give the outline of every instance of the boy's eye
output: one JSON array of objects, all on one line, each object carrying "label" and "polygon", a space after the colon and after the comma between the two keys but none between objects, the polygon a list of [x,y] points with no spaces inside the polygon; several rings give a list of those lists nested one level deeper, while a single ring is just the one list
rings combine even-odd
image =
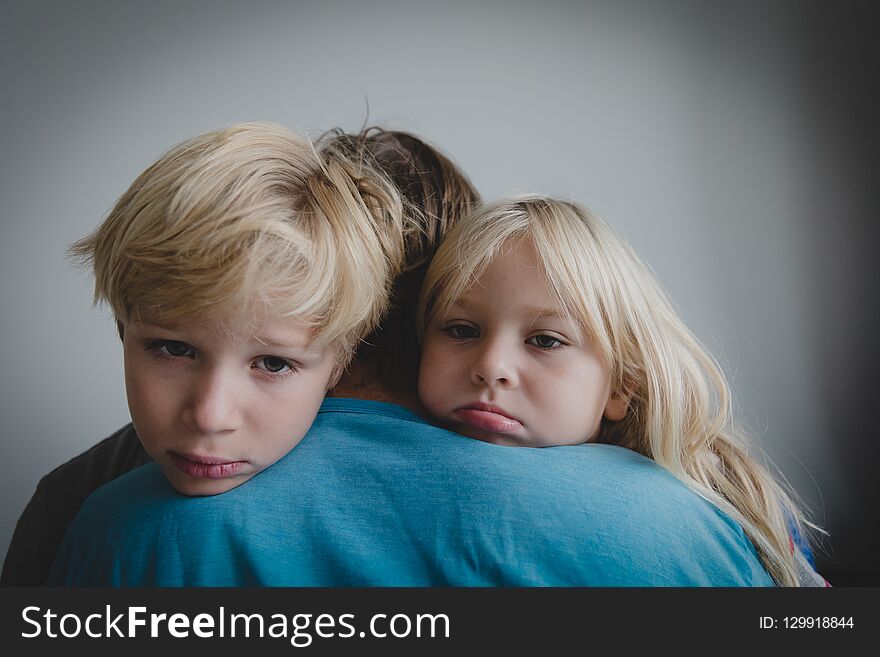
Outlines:
[{"label": "boy's eye", "polygon": [[455,324],[444,328],[443,331],[453,339],[460,339],[460,340],[478,337],[479,332],[475,327],[465,324]]},{"label": "boy's eye", "polygon": [[193,356],[192,349],[187,343],[177,341],[164,340],[155,342],[152,346],[162,354],[176,358]]},{"label": "boy's eye", "polygon": [[296,371],[296,369],[291,362],[281,357],[269,356],[265,356],[257,360],[256,363],[257,368],[273,374],[278,374],[288,369],[292,372]]},{"label": "boy's eye", "polygon": [[557,347],[563,345],[562,341],[552,336],[544,334],[539,334],[528,339],[527,343],[542,349],[552,349]]}]

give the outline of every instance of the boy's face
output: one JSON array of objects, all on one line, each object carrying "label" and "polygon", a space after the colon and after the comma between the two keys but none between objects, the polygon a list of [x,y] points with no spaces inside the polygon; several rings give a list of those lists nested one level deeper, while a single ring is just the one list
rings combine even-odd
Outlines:
[{"label": "boy's face", "polygon": [[560,311],[530,241],[523,240],[507,254],[495,259],[471,290],[441,317],[432,317],[424,338],[418,389],[423,406],[443,425],[463,435],[501,445],[537,447],[578,444],[589,440],[597,434],[603,414],[610,419],[622,419],[627,403],[611,394],[609,370],[595,349],[581,337],[580,329]]},{"label": "boy's face", "polygon": [[318,349],[312,345],[313,331],[296,318],[273,318],[261,323],[257,330],[230,330],[215,322],[196,322],[164,327],[140,322],[125,322],[123,336],[126,390],[132,420],[144,448],[161,467],[174,488],[187,495],[214,495],[233,489],[280,459],[301,440],[311,425],[326,392],[333,368],[335,352],[332,346]]}]

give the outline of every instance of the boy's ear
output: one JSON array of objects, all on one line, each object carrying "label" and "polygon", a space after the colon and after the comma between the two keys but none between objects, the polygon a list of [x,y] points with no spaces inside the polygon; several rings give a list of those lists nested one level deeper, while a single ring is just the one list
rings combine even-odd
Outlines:
[{"label": "boy's ear", "polygon": [[121,342],[124,342],[124,327],[123,323],[119,320],[117,320],[116,324],[119,337]]},{"label": "boy's ear", "polygon": [[624,418],[628,409],[633,394],[626,391],[612,392],[609,398],[604,411],[604,417],[611,421],[618,421]]}]

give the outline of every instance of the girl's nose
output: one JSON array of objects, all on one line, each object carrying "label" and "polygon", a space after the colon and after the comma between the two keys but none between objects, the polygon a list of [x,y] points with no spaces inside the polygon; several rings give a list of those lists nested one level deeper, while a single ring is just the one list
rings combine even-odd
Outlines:
[{"label": "girl's nose", "polygon": [[507,387],[512,387],[518,385],[518,378],[514,361],[515,355],[510,346],[500,339],[489,340],[485,339],[478,356],[474,363],[471,373],[471,380],[474,384]]}]

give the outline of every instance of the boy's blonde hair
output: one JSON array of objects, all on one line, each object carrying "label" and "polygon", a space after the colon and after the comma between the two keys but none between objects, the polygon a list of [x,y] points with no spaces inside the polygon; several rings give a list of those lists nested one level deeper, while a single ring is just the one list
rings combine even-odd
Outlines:
[{"label": "boy's blonde hair", "polygon": [[175,146],[141,174],[117,202],[96,232],[72,245],[71,255],[94,268],[96,301],[107,301],[118,320],[173,324],[195,320],[253,320],[261,313],[302,318],[314,327],[316,344],[338,346],[336,378],[350,359],[359,340],[370,333],[387,307],[391,283],[403,265],[403,211],[398,192],[386,177],[363,162],[347,159],[335,150],[322,148],[278,125],[252,122],[205,133]]},{"label": "boy's blonde hair", "polygon": [[650,457],[740,523],[753,542],[767,571],[779,585],[798,586],[786,512],[799,529],[809,524],[792,498],[764,467],[746,453],[744,434],[733,424],[730,390],[718,365],[679,318],[648,269],[635,254],[603,221],[572,203],[536,196],[527,196],[489,203],[453,228],[437,252],[427,274],[419,301],[417,327],[422,337],[431,317],[440,315],[465,294],[495,258],[519,239],[531,240],[558,303],[584,331],[582,338],[595,346],[610,368],[612,392],[630,399],[625,418],[617,422],[603,421],[597,441],[621,445]]}]

